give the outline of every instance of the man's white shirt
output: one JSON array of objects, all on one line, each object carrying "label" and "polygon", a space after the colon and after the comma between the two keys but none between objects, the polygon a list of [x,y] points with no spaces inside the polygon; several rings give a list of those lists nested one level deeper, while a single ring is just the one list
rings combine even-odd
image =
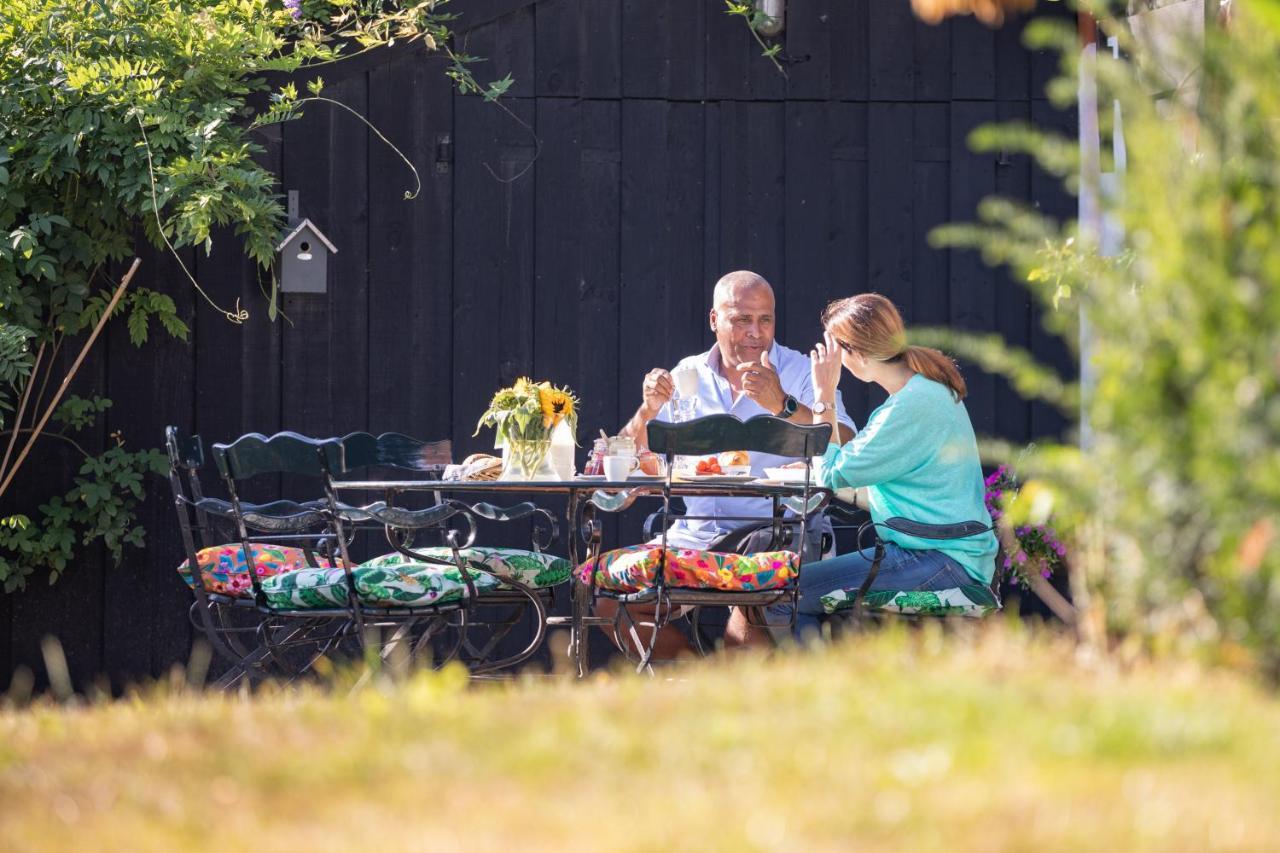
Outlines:
[{"label": "man's white shirt", "polygon": [[[677,547],[704,549],[717,539],[745,522],[719,520],[736,516],[767,516],[771,511],[771,500],[764,498],[685,497],[687,515],[709,517],[704,520],[681,520],[673,524],[668,533],[668,543]],[[733,415],[744,421],[761,414],[776,415],[745,395],[735,393],[720,371],[721,356],[717,345],[708,352],[687,357],[679,362],[677,368],[694,367],[698,374],[696,417],[721,413]],[[805,406],[811,407],[815,404],[809,356],[778,344],[775,340],[769,352],[769,361],[778,375],[783,392],[794,397]],[[797,458],[751,452],[751,473],[764,477],[764,469],[794,462]],[[838,391],[834,406],[838,421],[855,432],[854,423],[844,409],[842,397]],[[654,420],[673,422],[672,403],[664,405]]]}]

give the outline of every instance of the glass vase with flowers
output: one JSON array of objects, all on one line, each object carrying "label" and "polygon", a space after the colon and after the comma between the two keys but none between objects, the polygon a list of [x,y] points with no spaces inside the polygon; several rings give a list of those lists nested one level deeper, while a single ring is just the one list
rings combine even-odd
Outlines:
[{"label": "glass vase with flowers", "polygon": [[549,456],[553,431],[563,423],[576,436],[578,400],[567,387],[556,387],[545,381],[537,383],[522,377],[510,387],[501,389],[496,393],[477,424],[476,433],[486,426],[494,426],[499,442],[506,450],[502,480],[556,480],[560,478]]}]

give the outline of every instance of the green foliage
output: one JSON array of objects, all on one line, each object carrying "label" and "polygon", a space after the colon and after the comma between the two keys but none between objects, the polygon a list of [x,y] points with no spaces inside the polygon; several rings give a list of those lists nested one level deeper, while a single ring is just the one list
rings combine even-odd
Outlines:
[{"label": "green foliage", "polygon": [[776,70],[784,77],[788,76],[779,58],[782,48],[782,43],[767,44],[760,35],[758,29],[773,21],[772,17],[756,6],[754,0],[746,0],[746,2],[736,2],[736,0],[725,0],[725,14],[742,19],[761,49],[761,55],[770,60]]},{"label": "green foliage", "polygon": [[112,405],[112,400],[100,397],[84,398],[74,395],[66,397],[53,416],[53,420],[65,426],[66,430],[75,431],[83,430],[95,421],[98,414],[106,412]]},{"label": "green foliage", "polygon": [[10,390],[29,376],[33,365],[33,361],[29,347],[29,340],[36,335],[34,331],[24,327],[0,322],[0,428],[7,424],[7,413],[14,409],[10,396]]},{"label": "green foliage", "polygon": [[[1025,150],[1073,187],[1098,195],[1105,219],[1123,232],[1104,258],[1096,234],[1073,223],[1061,227],[1033,210],[1003,201],[982,205],[981,224],[943,229],[935,235],[942,244],[979,247],[989,262],[1008,264],[1047,308],[1050,325],[1074,348],[1084,338],[1083,446],[1043,446],[1020,463],[1025,474],[1037,471],[1059,519],[1073,519],[1080,577],[1116,631],[1152,638],[1213,637],[1254,650],[1280,675],[1280,459],[1280,185],[1280,2],[1259,0],[1234,6],[1233,26],[1209,29],[1202,43],[1177,43],[1161,56],[1133,39],[1122,21],[1103,20],[1133,61],[1097,59],[1103,172],[1115,167],[1106,154],[1114,134],[1112,100],[1119,102],[1129,157],[1119,190],[1109,191],[1067,141],[1021,126],[987,128],[972,137],[981,149]],[[1029,28],[1037,43],[1063,46],[1065,76],[1050,91],[1063,105],[1075,94],[1081,67],[1072,29]],[[1195,73],[1170,76],[1170,68],[1190,67]]]},{"label": "green foliage", "polygon": [[[476,59],[453,54],[444,0],[374,3],[361,0],[108,0],[0,0],[0,427],[0,445],[25,444],[45,412],[44,389],[61,385],[59,352],[80,347],[79,337],[97,325],[116,290],[109,274],[136,251],[138,237],[174,253],[184,246],[211,251],[213,230],[228,226],[269,278],[285,216],[275,177],[254,159],[264,152],[258,133],[267,124],[297,119],[307,103],[322,102],[350,109],[322,96],[323,80],[311,70],[388,44],[419,41],[449,58],[448,74],[462,89],[494,100],[509,88],[510,78],[482,87],[467,68]],[[143,532],[132,523],[144,472],[155,467],[155,453],[116,447],[85,459],[73,489],[31,512],[10,515],[0,530],[0,576],[8,590],[20,586],[35,568],[48,567],[56,579],[82,544],[101,539],[118,560],[123,544],[140,544]],[[170,294],[135,287],[115,307],[136,347],[147,343],[154,324],[184,341],[189,331]],[[62,431],[41,438],[28,464],[39,464],[39,451],[49,439],[76,444],[71,434],[87,426],[110,402],[72,398],[61,407],[53,424]],[[293,81],[272,90],[267,74],[307,76],[303,97]],[[20,451],[0,461],[0,497],[5,490]],[[31,400],[20,421],[9,419],[24,391]],[[238,302],[231,311],[215,305],[233,323],[248,317]],[[268,316],[277,314],[273,290]]]},{"label": "green foliage", "polygon": [[39,506],[35,520],[21,513],[0,518],[0,580],[6,593],[22,589],[37,569],[48,570],[48,583],[53,584],[74,561],[78,548],[101,542],[116,563],[122,558],[124,546],[143,547],[145,531],[135,520],[137,508],[144,495],[144,478],[150,474],[160,474],[168,471],[168,461],[164,454],[156,450],[129,451],[120,443],[100,455],[85,458],[71,489]]}]

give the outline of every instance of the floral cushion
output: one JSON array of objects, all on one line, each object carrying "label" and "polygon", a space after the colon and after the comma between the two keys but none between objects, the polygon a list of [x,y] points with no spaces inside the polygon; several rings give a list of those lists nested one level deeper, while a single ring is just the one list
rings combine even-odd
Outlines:
[{"label": "floral cushion", "polygon": [[[416,607],[445,604],[465,599],[467,588],[459,570],[454,567],[406,561],[395,565],[372,565],[367,563],[352,569],[352,576],[360,603],[372,607]],[[272,577],[261,583],[267,601],[272,607],[304,609],[342,607],[348,604],[348,587],[344,570],[340,568],[306,569]],[[478,593],[497,588],[499,582],[494,576],[476,572],[471,577]]]},{"label": "floral cushion", "polygon": [[[206,591],[233,597],[249,597],[252,593],[251,581],[244,557],[244,549],[240,543],[210,546],[197,552],[196,557]],[[309,567],[304,552],[299,547],[250,544],[250,551],[256,574],[259,580]],[[188,586],[194,589],[195,577],[187,560],[176,569]],[[317,560],[323,566],[329,565],[326,561]]]},{"label": "floral cushion", "polygon": [[[865,603],[867,610],[931,616],[958,615],[972,617],[982,617],[1000,608],[999,602],[988,587],[976,583],[959,587],[933,591],[873,590],[867,593]],[[845,590],[836,590],[820,598],[825,612],[829,614],[854,607],[857,588]]]},{"label": "floral cushion", "polygon": [[[572,564],[564,558],[532,551],[510,548],[471,547],[460,550],[460,554],[467,563],[468,570],[474,572],[490,572],[511,576],[521,583],[534,588],[550,587],[567,581],[571,574]],[[413,560],[397,552],[364,563],[369,566],[397,566]],[[452,550],[447,547],[431,547],[414,550],[427,556],[452,562]],[[507,589],[509,585],[501,584],[499,588]]]},{"label": "floral cushion", "polygon": [[[746,555],[698,550],[669,548],[666,552],[665,583],[672,587],[729,591],[758,591],[784,587],[795,576],[798,557],[795,553],[786,551],[762,552]],[[579,576],[583,583],[590,583],[594,572],[596,587],[619,592],[635,592],[654,585],[662,551],[661,546],[642,544],[609,551],[601,555],[597,561],[588,561],[579,568]]]}]

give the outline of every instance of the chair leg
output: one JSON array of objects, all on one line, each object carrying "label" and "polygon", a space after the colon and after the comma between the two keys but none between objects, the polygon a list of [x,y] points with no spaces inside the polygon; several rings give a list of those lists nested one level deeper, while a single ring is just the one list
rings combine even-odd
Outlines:
[{"label": "chair leg", "polygon": [[694,606],[688,616],[691,630],[690,632],[695,650],[699,657],[705,657],[709,656],[711,650],[707,648],[707,645],[701,631],[701,626],[700,622],[702,610],[701,606]]},{"label": "chair leg", "polygon": [[482,648],[477,648],[468,637],[463,644],[463,651],[469,655],[469,659],[476,663],[483,663],[496,648],[500,642],[508,636],[524,616],[528,608],[522,603],[513,606],[511,614],[505,618],[499,619],[495,621],[473,622],[471,627],[482,626],[488,627],[493,630]]},{"label": "chair leg", "polygon": [[793,607],[791,617],[786,624],[782,626],[769,622],[766,607],[762,605],[756,605],[747,608],[747,624],[752,627],[761,629],[773,647],[778,648],[789,638],[794,637],[794,626],[796,615]]},{"label": "chair leg", "polygon": [[522,593],[529,602],[523,606],[522,611],[532,606],[534,626],[533,635],[525,648],[516,654],[500,660],[487,663],[482,662],[478,665],[472,667],[472,674],[487,674],[498,670],[515,666],[522,663],[534,654],[542,643],[546,629],[546,610],[542,599],[534,589],[509,577],[503,576],[503,581],[514,590]]},{"label": "chair leg", "polygon": [[[651,662],[654,648],[663,623],[660,617],[660,606],[655,606],[655,614],[649,641],[647,645],[641,638],[639,628],[642,623],[637,623],[624,603],[619,602],[615,615],[614,633],[617,644],[629,661],[635,662],[637,673],[648,671],[651,676],[653,672]],[[620,622],[625,622],[628,642],[622,638]],[[636,656],[634,659],[628,650],[629,646],[634,648]]]},{"label": "chair leg", "polygon": [[588,634],[590,627],[587,620],[592,614],[593,594],[591,585],[583,582],[575,577],[571,582],[571,608],[570,655],[574,663],[576,676],[583,679],[587,676],[589,667],[589,641]]},{"label": "chair leg", "polygon": [[455,612],[459,620],[456,626],[452,623],[450,614],[439,614],[428,618],[422,633],[415,642],[411,651],[411,660],[419,661],[423,653],[431,648],[433,639],[451,627],[455,627],[454,638],[452,642],[438,658],[433,655],[431,663],[433,669],[439,669],[457,657],[465,641],[468,624],[465,610],[460,610]]}]

